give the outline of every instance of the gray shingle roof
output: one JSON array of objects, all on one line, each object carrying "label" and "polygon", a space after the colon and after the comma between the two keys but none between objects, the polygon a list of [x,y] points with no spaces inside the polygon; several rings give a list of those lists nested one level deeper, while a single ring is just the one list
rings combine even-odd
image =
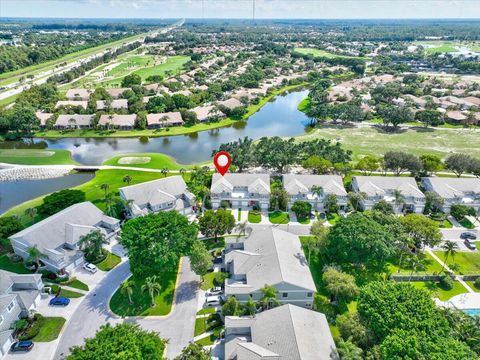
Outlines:
[{"label": "gray shingle roof", "polygon": [[90,115],[70,114],[61,114],[63,115],[59,115],[55,123],[56,126],[68,126],[72,125],[72,124],[71,120],[75,120],[72,123],[78,126],[90,126],[92,121],[94,117],[94,115]]},{"label": "gray shingle roof", "polygon": [[[245,342],[240,339],[249,337],[244,335],[239,337],[228,336],[225,356],[227,360],[231,359],[233,355],[240,353],[238,360],[250,359],[250,355],[257,354],[259,360],[264,356],[272,356],[277,353],[280,360],[313,360],[338,359],[335,345],[325,315],[321,313],[293,305],[288,304],[257,314],[250,324],[250,330],[251,344]],[[225,324],[228,333],[229,327],[239,326],[235,317],[226,317]],[[239,346],[248,350],[247,356],[242,356],[243,352],[238,350]],[[234,346],[227,346],[232,340]]]},{"label": "gray shingle roof", "polygon": [[284,187],[289,195],[293,195],[310,192],[313,186],[319,186],[323,188],[325,194],[335,194],[339,196],[345,196],[347,195],[341,176],[335,175],[297,175],[289,174],[283,176]]},{"label": "gray shingle roof", "polygon": [[101,115],[98,124],[103,126],[107,124],[119,126],[129,126],[133,127],[135,123],[136,118],[136,114],[122,115],[116,114],[112,115],[108,115],[104,114],[105,115]]},{"label": "gray shingle roof", "polygon": [[213,193],[222,192],[222,189],[227,188],[231,191],[235,187],[247,187],[249,192],[255,193],[266,194],[270,194],[270,176],[267,174],[258,174],[236,173],[227,173],[223,176],[218,173],[214,173],[212,177],[212,181],[211,192]]},{"label": "gray shingle roof", "polygon": [[432,177],[424,178],[421,180],[425,183],[429,184],[433,191],[443,198],[449,198],[462,197],[466,194],[477,193],[475,194],[480,194],[480,179],[476,178],[454,178]]},{"label": "gray shingle roof", "polygon": [[354,176],[358,185],[360,192],[364,192],[369,196],[384,195],[395,190],[399,190],[405,196],[411,196],[419,198],[424,198],[424,194],[420,191],[414,178],[412,177],[401,177],[379,176]]},{"label": "gray shingle roof", "polygon": [[233,250],[226,254],[225,259],[226,263],[233,261],[234,274],[239,275],[246,275],[246,284],[239,284],[232,279],[227,279],[225,291],[226,295],[241,294],[248,294],[265,286],[265,284],[272,285],[283,283],[287,283],[294,286],[315,292],[316,288],[301,246],[298,236],[269,226],[267,227],[255,228],[248,238],[244,239],[244,250]]}]

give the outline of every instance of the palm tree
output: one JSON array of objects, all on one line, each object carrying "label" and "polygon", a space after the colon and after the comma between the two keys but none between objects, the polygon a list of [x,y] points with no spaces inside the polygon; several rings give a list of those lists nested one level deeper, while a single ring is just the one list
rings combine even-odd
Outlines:
[{"label": "palm tree", "polygon": [[45,256],[37,249],[37,245],[35,245],[33,246],[28,248],[27,251],[28,256],[28,260],[34,262],[36,267],[35,272],[37,272],[40,266],[40,258]]},{"label": "palm tree", "polygon": [[109,188],[109,184],[105,183],[104,183],[100,185],[100,189],[103,190],[104,190],[105,194],[105,196]]},{"label": "palm tree", "polygon": [[399,204],[405,204],[405,198],[401,191],[397,189],[395,189],[393,193],[395,200],[394,198],[394,202],[397,208]]},{"label": "palm tree", "polygon": [[147,277],[144,284],[142,285],[141,290],[143,293],[148,292],[150,296],[151,300],[151,307],[155,306],[155,296],[159,294],[161,291],[161,286],[157,281],[157,277],[158,276],[154,275],[150,277]]},{"label": "palm tree", "polygon": [[264,284],[266,285],[262,288],[260,290],[262,294],[262,297],[260,301],[262,306],[263,310],[267,310],[272,307],[278,306],[281,304],[280,303],[277,298],[277,290],[275,287]]},{"label": "palm tree", "polygon": [[24,211],[25,215],[26,215],[32,218],[36,215],[37,211],[37,209],[35,208],[28,208]]},{"label": "palm tree", "polygon": [[123,180],[123,182],[128,184],[129,186],[132,180],[132,177],[129,175],[125,175],[122,180]]},{"label": "palm tree", "polygon": [[96,230],[89,233],[80,237],[78,244],[80,248],[85,253],[85,257],[90,260],[88,261],[93,261],[97,259],[102,255],[103,245],[105,241],[105,237],[100,231]]},{"label": "palm tree", "polygon": [[323,187],[317,185],[313,185],[311,189],[311,193],[314,195],[317,195],[318,199],[317,200],[323,197],[324,193],[324,191]]},{"label": "palm tree", "polygon": [[169,169],[167,167],[163,167],[161,170],[161,172],[164,176],[165,178],[168,174],[169,172]]},{"label": "palm tree", "polygon": [[442,247],[445,251],[445,258],[444,263],[442,267],[442,271],[443,271],[446,265],[448,257],[451,256],[453,260],[458,248],[458,246],[456,242],[450,240],[446,240]]},{"label": "palm tree", "polygon": [[241,222],[236,225],[236,229],[239,231],[239,235],[242,236],[242,235],[245,236],[248,229],[249,229],[247,221],[243,221],[245,222]]},{"label": "palm tree", "polygon": [[106,209],[106,213],[110,216],[115,216],[116,214],[115,205],[114,207],[113,200],[113,194],[111,193],[106,193],[105,196]]},{"label": "palm tree", "polygon": [[131,305],[133,302],[131,296],[132,296],[134,287],[135,287],[135,284],[133,280],[127,279],[129,280],[127,280],[121,284],[120,290],[122,294],[126,294],[128,296],[129,302]]},{"label": "palm tree", "polygon": [[414,255],[409,259],[410,265],[412,270],[409,277],[409,281],[410,281],[413,275],[413,273],[417,273],[421,264],[421,260],[418,257],[418,255]]},{"label": "palm tree", "polygon": [[256,305],[251,295],[248,299],[247,301],[243,307],[244,313],[244,315],[251,316],[255,316],[257,309],[256,310]]},{"label": "palm tree", "polygon": [[185,168],[181,168],[179,171],[180,174],[183,175],[186,173],[186,169]]}]

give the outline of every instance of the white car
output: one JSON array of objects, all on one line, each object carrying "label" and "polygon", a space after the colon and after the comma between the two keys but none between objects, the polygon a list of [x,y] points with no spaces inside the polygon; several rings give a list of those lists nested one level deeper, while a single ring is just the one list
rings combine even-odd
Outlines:
[{"label": "white car", "polygon": [[207,296],[210,296],[221,295],[223,292],[221,287],[213,287],[207,291]]},{"label": "white car", "polygon": [[97,267],[93,264],[89,263],[85,263],[83,266],[83,270],[84,269],[91,273],[96,273],[97,271]]},{"label": "white car", "polygon": [[207,296],[206,301],[206,306],[210,307],[211,306],[220,306],[221,296],[215,295],[217,296]]}]

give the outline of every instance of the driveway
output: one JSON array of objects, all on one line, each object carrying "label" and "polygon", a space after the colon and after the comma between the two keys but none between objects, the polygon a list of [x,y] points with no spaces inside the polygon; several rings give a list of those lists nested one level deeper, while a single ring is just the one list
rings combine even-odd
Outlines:
[{"label": "driveway", "polygon": [[477,235],[477,238],[480,238],[480,232],[476,229],[469,230],[464,228],[452,228],[448,229],[440,229],[441,232],[444,240],[463,241],[460,237],[461,233],[466,232],[471,232]]},{"label": "driveway", "polygon": [[110,299],[121,283],[131,275],[128,260],[122,263],[112,270],[103,278],[95,289],[85,296],[63,331],[54,359],[64,359],[69,353],[68,349],[72,346],[84,344],[84,338],[93,337],[100,326],[108,322],[114,324],[125,322],[136,323],[145,329],[155,331],[163,338],[170,339],[166,351],[167,358],[171,358],[178,354],[193,338],[195,317],[197,304],[199,277],[190,270],[190,264],[188,258],[183,258],[172,311],[169,315],[163,317],[131,318],[123,319],[110,312],[108,305]]}]

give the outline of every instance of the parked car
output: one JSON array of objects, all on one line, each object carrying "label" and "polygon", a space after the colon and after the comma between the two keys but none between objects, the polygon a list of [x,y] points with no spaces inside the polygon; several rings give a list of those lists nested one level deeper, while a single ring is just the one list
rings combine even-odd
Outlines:
[{"label": "parked car", "polygon": [[214,257],[213,262],[213,264],[220,264],[224,261],[223,260],[222,256],[216,256],[218,257]]},{"label": "parked car", "polygon": [[220,295],[224,292],[223,291],[221,287],[213,287],[207,291],[207,296],[211,296]]},{"label": "parked car", "polygon": [[54,306],[66,306],[70,303],[70,299],[69,298],[61,297],[55,297],[50,300],[49,305]]},{"label": "parked car", "polygon": [[222,298],[218,295],[214,295],[216,296],[207,296],[205,305],[209,307],[214,306],[219,306]]},{"label": "parked car", "polygon": [[83,266],[83,270],[84,269],[91,273],[96,273],[97,271],[97,267],[93,264],[89,263],[85,263]]},{"label": "parked car", "polygon": [[477,249],[475,244],[474,244],[470,241],[468,240],[470,239],[465,239],[464,243],[466,246],[468,248],[472,250],[476,250]]},{"label": "parked car", "polygon": [[320,220],[321,220],[325,221],[327,218],[326,214],[322,212],[322,213],[319,214],[319,216]]},{"label": "parked car", "polygon": [[477,238],[477,237],[474,233],[470,232],[463,232],[462,234],[461,232],[460,238],[463,239],[476,240]]},{"label": "parked car", "polygon": [[10,348],[10,351],[13,352],[27,352],[31,350],[33,348],[34,344],[33,342],[29,340],[24,340],[26,341],[18,341],[12,344]]}]

